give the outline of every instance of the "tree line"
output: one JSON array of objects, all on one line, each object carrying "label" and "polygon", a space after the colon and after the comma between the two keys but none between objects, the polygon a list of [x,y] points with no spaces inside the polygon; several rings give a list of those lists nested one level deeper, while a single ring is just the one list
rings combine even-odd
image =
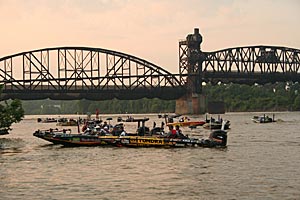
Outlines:
[{"label": "tree line", "polygon": [[[101,101],[79,100],[66,101],[52,100],[47,99],[43,100],[25,101],[16,100],[0,101],[0,133],[8,131],[12,123],[16,123],[22,120],[25,113],[26,115],[35,114],[81,114],[94,113],[98,109],[100,113],[110,114],[141,113],[175,113],[176,100],[145,99],[143,99],[135,100],[119,100],[117,99]],[[288,83],[281,83],[261,85],[257,85],[221,84],[215,85],[207,84],[203,86],[203,93],[206,97],[207,102],[216,101],[223,101],[225,104],[225,112],[270,111],[300,111],[300,85],[298,82],[294,83],[286,82]]]},{"label": "tree line", "polygon": [[100,101],[82,100],[70,100],[66,101],[60,100],[36,100],[32,103],[28,101],[23,101],[23,105],[26,114],[79,114],[94,113],[98,109],[100,113],[111,114],[118,113],[122,114],[127,113],[147,113],[170,112],[175,112],[175,101],[169,101],[157,99],[145,99],[133,100],[119,100],[117,99]]},{"label": "tree line", "polygon": [[[300,111],[300,87],[299,83],[275,83],[277,84],[256,85],[224,84],[215,85],[207,84],[203,86],[203,93],[206,97],[207,101],[224,101],[226,112],[269,111]],[[175,112],[175,108],[176,104],[175,100],[145,99],[133,100],[119,100],[117,99],[101,101],[81,100],[70,100],[66,101],[56,100],[35,100],[33,104],[32,101],[22,101],[25,114],[86,114],[87,112],[94,113],[97,108],[102,113],[112,114],[115,113],[125,114],[123,113],[156,113]]]},{"label": "tree line", "polygon": [[237,112],[244,111],[242,112],[253,111],[300,111],[300,83],[285,83],[281,82],[281,83],[261,85],[256,85],[248,86],[250,85],[228,84],[222,84],[214,86],[209,84],[204,87],[203,90],[209,100],[214,100],[223,101],[225,105],[226,112]]}]

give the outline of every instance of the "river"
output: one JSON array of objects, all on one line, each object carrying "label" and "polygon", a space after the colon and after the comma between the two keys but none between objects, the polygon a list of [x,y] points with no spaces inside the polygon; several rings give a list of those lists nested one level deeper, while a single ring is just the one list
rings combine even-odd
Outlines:
[{"label": "river", "polygon": [[[89,199],[118,200],[141,199],[145,200],[176,199],[184,200],[211,199],[300,199],[300,112],[280,112],[274,114],[278,122],[266,124],[256,124],[251,121],[251,117],[263,113],[226,113],[223,118],[231,121],[231,128],[228,133],[228,147],[224,149],[192,148],[130,148],[108,147],[80,147],[68,148],[57,145],[53,145],[46,141],[33,137],[33,132],[38,129],[53,128],[56,124],[37,123],[37,118],[50,116],[25,116],[24,120],[12,126],[13,129],[9,135],[0,136],[0,199],[28,199],[32,200],[39,199]],[[184,133],[195,137],[206,138],[210,132],[200,127],[196,129],[182,128]],[[151,127],[154,120],[159,125],[162,120],[155,115],[149,115],[150,120],[146,124]],[[135,124],[126,124],[124,128],[130,131],[135,130]],[[205,115],[189,116],[192,120],[205,119]],[[116,115],[108,115],[114,119],[110,123],[116,123]],[[137,118],[143,115],[132,115]],[[72,128],[76,133],[77,127]],[[103,115],[104,120],[108,116]]]}]

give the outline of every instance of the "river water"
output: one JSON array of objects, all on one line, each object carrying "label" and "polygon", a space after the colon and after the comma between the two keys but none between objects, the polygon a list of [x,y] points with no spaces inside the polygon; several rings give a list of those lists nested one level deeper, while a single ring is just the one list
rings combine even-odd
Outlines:
[{"label": "river water", "polygon": [[[262,113],[227,113],[221,117],[231,121],[231,128],[228,133],[228,145],[227,149],[185,148],[170,149],[164,148],[129,148],[107,147],[80,147],[68,148],[57,145],[53,145],[46,141],[33,137],[33,132],[38,129],[53,128],[56,124],[37,123],[37,117],[47,117],[45,116],[26,116],[22,122],[13,125],[11,133],[5,136],[0,136],[0,199],[73,199],[93,199],[114,200],[141,199],[145,200],[174,199],[186,200],[203,199],[300,199],[300,112],[282,112],[275,115],[278,120],[276,123],[258,124],[252,122],[251,117]],[[183,127],[184,133],[195,137],[206,138],[210,132],[200,127],[192,130]],[[144,115],[150,118],[147,126],[152,126],[153,120],[159,125],[162,120],[155,115]],[[127,123],[124,128],[130,131],[135,130],[135,124]],[[204,119],[204,115],[190,116],[191,120]],[[111,123],[116,123],[117,116],[113,116]],[[74,133],[78,128],[72,127]]]}]

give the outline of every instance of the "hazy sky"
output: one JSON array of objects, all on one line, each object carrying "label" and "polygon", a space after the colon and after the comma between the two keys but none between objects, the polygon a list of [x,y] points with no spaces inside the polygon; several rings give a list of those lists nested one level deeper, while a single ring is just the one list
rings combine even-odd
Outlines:
[{"label": "hazy sky", "polygon": [[41,48],[64,46],[78,46],[97,47],[119,51],[140,57],[156,64],[172,72],[178,72],[178,41],[185,38],[187,34],[192,33],[194,28],[198,27],[203,37],[203,42],[201,47],[203,51],[212,51],[231,47],[255,45],[272,45],[290,47],[300,49],[300,0],[212,0],[208,1],[200,0],[0,0],[0,17],[1,21],[0,38],[0,57]]}]

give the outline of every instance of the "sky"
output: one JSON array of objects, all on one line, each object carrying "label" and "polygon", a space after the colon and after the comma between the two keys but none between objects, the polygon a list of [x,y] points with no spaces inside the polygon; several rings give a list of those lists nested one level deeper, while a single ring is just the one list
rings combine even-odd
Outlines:
[{"label": "sky", "polygon": [[96,47],[118,51],[139,57],[155,64],[173,73],[179,72],[179,41],[186,38],[188,34],[193,33],[194,28],[199,28],[203,41],[201,45],[202,51],[214,51],[233,47],[257,45],[267,45],[280,46],[300,49],[300,0],[212,0],[208,1],[202,0],[0,0],[0,20],[1,24],[0,35],[0,58],[17,53],[51,47],[75,46]]}]

